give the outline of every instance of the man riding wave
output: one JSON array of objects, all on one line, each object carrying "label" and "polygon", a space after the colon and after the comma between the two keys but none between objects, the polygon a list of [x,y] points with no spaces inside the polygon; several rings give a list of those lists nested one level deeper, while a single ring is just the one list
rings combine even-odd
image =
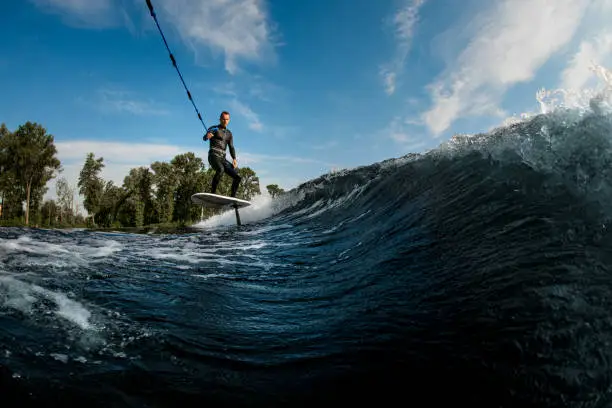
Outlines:
[{"label": "man riding wave", "polygon": [[[207,129],[207,133],[202,139],[210,141],[208,157],[208,161],[210,165],[216,172],[213,178],[211,188],[211,193],[215,194],[219,182],[224,173],[226,173],[233,178],[231,189],[231,197],[235,197],[241,180],[241,178],[235,169],[237,168],[237,162],[235,150],[233,143],[233,134],[227,127],[230,120],[230,115],[228,111],[223,111],[220,116],[220,123]],[[227,146],[234,163],[231,163],[225,158]]]}]

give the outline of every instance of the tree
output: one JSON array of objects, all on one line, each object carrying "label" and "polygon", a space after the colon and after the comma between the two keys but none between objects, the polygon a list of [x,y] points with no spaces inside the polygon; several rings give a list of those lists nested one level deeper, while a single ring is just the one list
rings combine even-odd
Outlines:
[{"label": "tree", "polygon": [[0,203],[2,206],[2,213],[0,213],[0,217],[3,217],[6,212],[6,207],[5,198],[8,187],[10,185],[9,180],[9,172],[8,159],[6,155],[6,144],[8,136],[11,133],[3,122],[0,126]]},{"label": "tree", "polygon": [[157,161],[151,164],[151,168],[153,171],[153,181],[155,188],[155,196],[154,200],[155,204],[155,209],[158,216],[158,221],[162,223],[171,222],[175,205],[174,200],[174,196],[178,182],[178,177],[170,163]]},{"label": "tree", "polygon": [[43,203],[41,208],[41,212],[42,222],[46,222],[49,226],[53,225],[59,211],[58,207],[54,200],[48,200]]},{"label": "tree", "polygon": [[174,172],[178,178],[177,187],[175,191],[175,205],[173,219],[182,222],[188,222],[199,217],[200,209],[192,205],[191,196],[196,193],[203,191],[205,187],[206,175],[204,171],[205,166],[202,159],[198,157],[192,152],[188,152],[174,157],[171,162]]},{"label": "tree", "polygon": [[112,180],[107,182],[106,182],[102,196],[100,200],[98,213],[97,211],[96,216],[95,223],[108,227],[112,226],[118,218],[119,211],[123,209],[125,201],[132,194],[123,187],[115,186]]},{"label": "tree", "polygon": [[83,167],[80,172],[78,183],[79,193],[84,196],[83,205],[91,217],[92,222],[95,224],[95,215],[99,208],[101,198],[104,188],[104,181],[98,176],[104,165],[102,157],[95,159],[94,157],[94,153],[90,152],[87,156]]},{"label": "tree", "polygon": [[[259,179],[251,168],[247,167],[238,168],[237,173],[241,176],[241,181],[237,193],[235,197],[249,201],[256,195],[261,194],[259,182]],[[231,194],[231,185],[233,180],[229,175],[224,175],[219,182],[217,189],[217,194],[228,196]],[[209,168],[206,174],[206,186],[209,186],[215,173],[215,169]]]},{"label": "tree", "polygon": [[25,194],[26,209],[25,214],[25,225],[29,225],[30,202],[33,189],[38,190],[36,195],[41,196],[40,191],[44,191],[46,183],[54,177],[55,172],[61,168],[61,162],[56,158],[57,150],[54,144],[54,136],[46,133],[46,129],[38,124],[29,121],[19,127],[9,138],[6,144],[6,157],[8,166],[13,170],[13,175]]},{"label": "tree", "polygon": [[64,177],[57,179],[56,186],[56,193],[58,198],[57,201],[59,205],[59,211],[60,223],[64,221],[63,216],[67,215],[69,219],[72,218],[72,208],[74,197],[74,190],[69,185],[66,179]]},{"label": "tree", "polygon": [[285,191],[276,184],[271,184],[266,186],[268,192],[273,199],[283,193]]},{"label": "tree", "polygon": [[256,195],[261,194],[259,182],[259,178],[255,175],[257,174],[250,168],[248,167],[238,168],[238,173],[241,177],[241,182],[238,189],[237,193],[237,197],[249,201]]},{"label": "tree", "polygon": [[142,166],[140,167],[131,169],[129,174],[124,179],[123,187],[130,192],[130,196],[127,202],[131,207],[131,215],[132,225],[137,226],[141,226],[145,224],[150,224],[152,219],[154,206],[152,198],[152,193],[153,175],[147,167]]}]

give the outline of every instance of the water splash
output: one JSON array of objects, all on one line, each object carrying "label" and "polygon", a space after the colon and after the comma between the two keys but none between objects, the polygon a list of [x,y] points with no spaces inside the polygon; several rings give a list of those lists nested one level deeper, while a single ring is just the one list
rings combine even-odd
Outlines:
[{"label": "water splash", "polygon": [[[251,201],[251,205],[240,209],[241,224],[246,224],[256,222],[269,217],[279,211],[278,205],[279,203],[271,198],[268,194],[261,194],[254,197]],[[205,229],[223,226],[232,226],[236,224],[236,219],[235,212],[231,207],[229,209],[200,222],[196,223],[191,227]]]},{"label": "water splash", "polygon": [[561,88],[548,90],[544,88],[539,89],[536,93],[535,97],[539,105],[539,111],[529,111],[508,117],[502,121],[500,127],[508,127],[515,124],[527,121],[538,115],[552,113],[559,111],[563,111],[567,116],[572,114],[578,118],[588,113],[603,114],[612,112],[612,71],[592,61],[589,68],[599,80],[599,86],[594,88],[576,89],[565,89]]},{"label": "water splash", "polygon": [[549,113],[559,109],[571,109],[576,110],[581,113],[586,113],[590,111],[600,114],[611,112],[612,80],[612,71],[602,66],[592,62],[589,68],[596,76],[599,79],[602,86],[598,88],[574,89],[563,89],[547,90],[543,88],[539,90],[536,96],[540,106],[540,113]]}]

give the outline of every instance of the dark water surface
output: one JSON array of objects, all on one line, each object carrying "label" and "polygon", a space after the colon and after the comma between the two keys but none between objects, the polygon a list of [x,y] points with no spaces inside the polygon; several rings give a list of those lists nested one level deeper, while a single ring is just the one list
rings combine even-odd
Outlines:
[{"label": "dark water surface", "polygon": [[174,406],[310,406],[321,402],[390,404],[398,400],[402,406],[430,406],[435,403],[490,407],[610,407],[612,335],[611,218],[611,118],[605,115],[569,116],[550,114],[485,135],[461,138],[423,156],[409,156],[314,179],[275,202],[261,197],[241,212],[244,225],[237,227],[231,212],[185,231],[147,234],[0,228],[0,395],[5,406],[167,407]]}]

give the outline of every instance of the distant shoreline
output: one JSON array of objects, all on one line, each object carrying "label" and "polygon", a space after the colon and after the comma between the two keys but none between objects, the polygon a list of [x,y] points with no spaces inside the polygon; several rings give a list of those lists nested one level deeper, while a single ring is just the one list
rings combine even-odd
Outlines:
[{"label": "distant shoreline", "polygon": [[138,227],[97,227],[75,226],[63,226],[59,227],[41,226],[36,226],[14,225],[6,226],[0,225],[0,229],[5,228],[15,228],[31,230],[42,230],[46,229],[55,230],[62,230],[79,229],[91,231],[102,232],[136,233],[144,234],[153,233],[191,233],[201,231],[203,230],[201,229],[185,225],[165,225],[161,226],[157,225],[153,225]]}]

